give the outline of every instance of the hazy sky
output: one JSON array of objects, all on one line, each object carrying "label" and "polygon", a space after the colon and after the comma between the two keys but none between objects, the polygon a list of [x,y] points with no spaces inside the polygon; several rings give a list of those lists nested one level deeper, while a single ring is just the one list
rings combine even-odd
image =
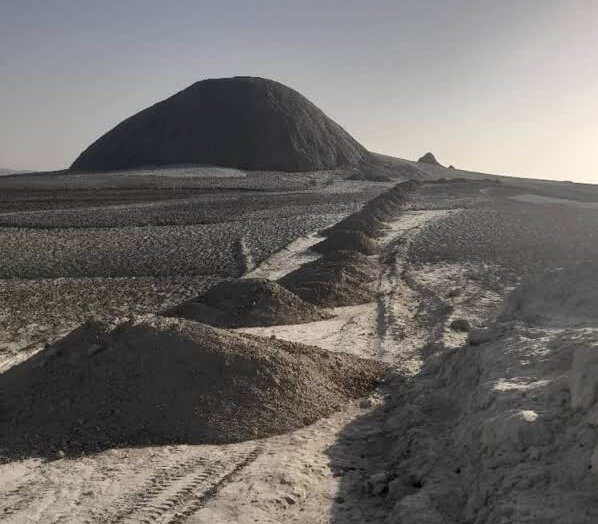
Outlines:
[{"label": "hazy sky", "polygon": [[188,0],[0,0],[0,167],[43,169],[65,168],[92,141],[126,117],[202,78],[242,75],[261,76],[278,80],[303,93],[371,150],[414,160],[430,149],[441,162],[480,171],[598,183],[598,0],[292,0],[218,0],[214,1]]}]

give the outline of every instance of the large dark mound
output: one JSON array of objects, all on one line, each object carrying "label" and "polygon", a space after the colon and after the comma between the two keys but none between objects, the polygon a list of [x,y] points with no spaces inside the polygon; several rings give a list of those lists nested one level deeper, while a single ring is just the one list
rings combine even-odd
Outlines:
[{"label": "large dark mound", "polygon": [[382,364],[353,356],[289,342],[237,334],[189,321],[147,316],[120,325],[113,329],[104,325],[86,324],[36,356],[0,375],[0,389],[5,394],[0,445],[9,455],[53,453],[58,450],[74,453],[127,445],[179,443],[223,443],[263,437],[297,429],[333,412],[348,400],[364,395],[384,372]]},{"label": "large dark mound", "polygon": [[304,265],[298,269],[286,275],[279,280],[280,284],[307,301],[325,307],[335,307],[362,304],[375,300],[374,283],[378,275],[378,264],[363,254],[353,251],[336,251],[326,256]]},{"label": "large dark mound", "polygon": [[175,164],[208,164],[255,170],[310,171],[329,169],[356,164],[368,155],[367,151],[344,130],[301,94],[275,81],[250,77],[236,77],[201,81],[125,120],[88,147],[70,167],[74,170],[109,170]]},{"label": "large dark mound", "polygon": [[551,270],[530,277],[512,292],[506,303],[501,317],[508,320],[519,320],[531,324],[556,327],[595,325],[598,320],[598,263],[593,261],[582,262]]},{"label": "large dark mound", "polygon": [[430,152],[427,152],[425,155],[418,159],[418,162],[421,163],[438,166],[443,167],[437,160],[434,155]]},{"label": "large dark mound", "polygon": [[231,281],[225,281],[215,285],[202,295],[164,312],[164,316],[184,318],[201,322],[214,326],[231,328],[306,323],[330,317],[314,305],[306,302],[299,297],[278,284],[269,280],[261,279],[242,279]]}]

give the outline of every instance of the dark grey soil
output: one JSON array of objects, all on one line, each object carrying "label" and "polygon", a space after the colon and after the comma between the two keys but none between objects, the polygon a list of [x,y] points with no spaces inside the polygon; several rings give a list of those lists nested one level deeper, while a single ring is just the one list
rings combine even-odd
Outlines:
[{"label": "dark grey soil", "polygon": [[356,164],[368,155],[367,151],[337,124],[299,93],[279,83],[267,79],[247,77],[235,77],[201,81],[123,121],[95,142],[80,155],[70,168],[74,170],[105,170],[178,164],[195,164],[200,163],[256,170],[308,171],[334,168]]},{"label": "dark grey soil", "polygon": [[177,443],[223,443],[263,437],[297,429],[333,412],[348,400],[364,395],[385,372],[380,363],[293,343],[232,333],[193,322],[149,316],[113,327],[87,323],[53,346],[0,375],[0,389],[3,393],[3,417],[0,445],[6,455],[52,454],[59,450],[68,453],[92,451],[114,446]]},{"label": "dark grey soil", "polygon": [[356,251],[368,255],[372,255],[378,253],[378,246],[376,242],[360,231],[345,231],[341,230],[334,233],[324,240],[314,245],[311,249],[320,253],[326,254],[336,251]]},{"label": "dark grey soil", "polygon": [[305,265],[280,279],[279,283],[308,302],[325,307],[334,307],[354,305],[372,302],[375,298],[373,285],[378,275],[379,268],[377,262],[358,252],[350,251],[336,251]]},{"label": "dark grey soil", "polygon": [[367,201],[362,208],[362,209],[350,215],[321,233],[326,236],[333,237],[338,233],[358,231],[369,237],[374,238],[384,235],[386,227],[385,222],[393,219],[408,202],[412,191],[419,187],[419,183],[412,181],[408,181],[399,184]]},{"label": "dark grey soil", "polygon": [[218,283],[200,296],[163,312],[163,316],[189,319],[218,327],[233,328],[305,323],[330,318],[328,314],[276,283],[266,279],[240,279]]}]

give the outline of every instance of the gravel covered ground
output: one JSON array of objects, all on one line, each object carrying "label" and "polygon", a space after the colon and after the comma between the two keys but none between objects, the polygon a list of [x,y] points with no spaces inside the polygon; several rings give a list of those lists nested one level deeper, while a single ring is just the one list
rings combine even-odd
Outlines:
[{"label": "gravel covered ground", "polygon": [[227,276],[239,276],[244,266],[238,254],[238,244],[243,240],[255,262],[259,262],[299,236],[326,227],[343,216],[342,212],[337,214],[281,216],[280,212],[274,211],[264,216],[243,221],[206,225],[161,226],[118,228],[55,229],[49,230],[14,228],[0,229],[0,257],[3,261],[0,270],[0,278],[23,278],[151,276],[199,275],[217,274]]},{"label": "gravel covered ground", "polygon": [[103,319],[156,312],[198,295],[224,277],[237,276],[301,236],[325,228],[358,208],[389,185],[343,180],[346,174],[332,172],[299,174],[246,172],[217,168],[183,167],[179,168],[77,175],[66,173],[21,175],[0,180],[0,351],[8,364],[20,359],[91,317]]},{"label": "gravel covered ground", "polygon": [[598,257],[598,245],[596,241],[598,222],[598,210],[565,205],[536,204],[520,202],[510,199],[498,198],[472,209],[465,209],[425,228],[414,243],[411,252],[417,262],[470,262],[502,265],[505,270],[522,275],[528,272],[569,264]]},{"label": "gravel covered ground", "polygon": [[[140,200],[116,204],[102,188],[97,201],[93,200],[96,191],[86,190],[85,206],[80,192],[76,194],[77,205],[73,206],[73,191],[52,191],[51,209],[44,209],[49,200],[37,201],[35,195],[29,203],[36,201],[39,209],[0,213],[0,278],[29,278],[206,275],[215,274],[229,276],[238,275],[246,265],[246,260],[239,260],[240,245],[253,262],[258,263],[299,236],[324,228],[357,209],[362,203],[385,188],[382,184],[345,182],[337,176],[324,176],[326,191],[322,191],[322,181],[301,173],[294,182],[289,176],[273,173],[258,175],[254,173],[244,178],[198,179],[204,184],[220,180],[253,181],[253,191],[241,192],[237,189],[213,191],[183,196],[175,186],[179,199],[157,186],[140,192]],[[28,179],[21,183],[20,198],[27,196],[27,187],[36,177],[27,175]],[[0,185],[0,200],[8,201],[13,188],[7,189]],[[278,187],[286,180],[286,191],[264,192],[259,189]],[[46,184],[51,175],[36,175]],[[67,204],[65,208],[59,208],[63,199]],[[130,192],[125,197],[133,199],[135,195]],[[64,180],[67,175],[55,175]],[[188,176],[185,180],[198,181]],[[153,191],[153,201],[148,201]]]}]

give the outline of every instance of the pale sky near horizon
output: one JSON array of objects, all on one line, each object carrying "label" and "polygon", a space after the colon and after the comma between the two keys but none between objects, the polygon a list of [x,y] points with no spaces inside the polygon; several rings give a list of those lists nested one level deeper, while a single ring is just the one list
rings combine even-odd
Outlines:
[{"label": "pale sky near horizon", "polygon": [[598,0],[305,0],[290,2],[283,0],[161,0],[0,0],[0,167],[37,170],[65,169],[88,144],[125,118],[200,79],[243,75],[273,78],[301,92],[370,150],[414,160],[430,149],[446,165],[491,173],[598,183]]}]

